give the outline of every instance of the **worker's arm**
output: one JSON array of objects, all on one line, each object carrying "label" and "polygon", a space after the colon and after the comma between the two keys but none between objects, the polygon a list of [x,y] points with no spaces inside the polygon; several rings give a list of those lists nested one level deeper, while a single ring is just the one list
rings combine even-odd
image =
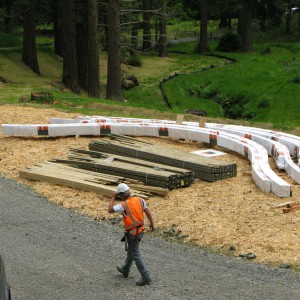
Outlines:
[{"label": "worker's arm", "polygon": [[113,213],[115,212],[114,209],[113,210],[115,199],[116,201],[117,194],[115,191],[112,196],[111,200],[108,206],[108,211],[109,213]]},{"label": "worker's arm", "polygon": [[155,227],[154,229],[154,222],[151,214],[148,208],[147,208],[145,209],[144,210],[144,211],[147,217],[150,222],[150,227],[151,231],[154,231]]}]

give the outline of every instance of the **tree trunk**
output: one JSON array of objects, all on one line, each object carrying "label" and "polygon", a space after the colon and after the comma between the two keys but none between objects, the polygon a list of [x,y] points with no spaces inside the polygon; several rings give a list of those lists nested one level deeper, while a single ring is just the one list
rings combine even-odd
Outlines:
[{"label": "tree trunk", "polygon": [[11,10],[13,2],[12,0],[5,0],[4,3],[5,9],[4,26],[4,31],[6,32],[10,32],[11,30],[11,21],[12,19]]},{"label": "tree trunk", "polygon": [[166,24],[166,0],[161,0],[162,4],[160,18],[159,30],[160,29],[158,44],[158,56],[161,57],[166,57],[167,55],[167,43]]},{"label": "tree trunk", "polygon": [[158,18],[155,18],[155,23],[154,25],[155,29],[154,27],[155,33],[155,45],[158,45],[159,31],[159,22]]},{"label": "tree trunk", "polygon": [[131,29],[131,41],[130,54],[131,56],[135,56],[138,50],[138,32],[139,26],[138,19],[138,15],[137,13],[133,13],[133,17],[132,21],[133,23]]},{"label": "tree trunk", "polygon": [[232,28],[232,19],[230,16],[228,19],[228,29],[231,30]]},{"label": "tree trunk", "polygon": [[300,0],[298,2],[299,11],[298,9],[298,33],[300,36]]},{"label": "tree trunk", "polygon": [[291,0],[288,0],[287,2],[288,6],[288,10],[286,16],[286,25],[285,34],[290,34],[291,32],[291,19],[292,11],[291,13],[292,5]]},{"label": "tree trunk", "polygon": [[55,54],[62,57],[63,55],[63,27],[62,8],[62,3],[60,0],[56,0],[55,6],[54,21],[54,50]]},{"label": "tree trunk", "polygon": [[152,48],[151,35],[151,27],[150,18],[151,20],[150,11],[150,0],[143,0],[143,39],[142,50],[145,51],[149,50]]},{"label": "tree trunk", "polygon": [[88,63],[87,63],[89,59],[88,54],[88,43],[89,45],[88,36],[88,17],[89,19],[88,10],[88,6],[86,0],[77,0],[77,13],[76,20],[77,18],[76,27],[76,46],[77,56],[78,76],[78,80],[80,87],[87,91],[88,91],[88,75],[89,77],[88,68]]},{"label": "tree trunk", "polygon": [[106,98],[109,99],[122,100],[121,91],[121,53],[120,30],[120,10],[121,0],[109,0],[108,9],[108,56],[107,83]]},{"label": "tree trunk", "polygon": [[63,56],[63,70],[62,81],[72,92],[77,93],[80,91],[78,81],[77,53],[76,52],[76,34],[75,15],[74,0],[63,0],[63,23],[64,32],[63,37],[64,35]]},{"label": "tree trunk", "polygon": [[200,0],[201,8],[201,16],[200,33],[199,52],[202,53],[203,53],[207,52],[208,48],[207,47],[207,43],[208,35],[207,30],[208,20],[207,16],[208,4],[208,0]]},{"label": "tree trunk", "polygon": [[229,27],[228,26],[228,21],[227,14],[226,12],[222,14],[220,18],[219,26],[217,27],[220,29]]},{"label": "tree trunk", "polygon": [[99,75],[100,77],[99,66],[99,52],[98,29],[98,5],[97,0],[88,0],[88,95],[91,97],[96,97],[96,98],[100,97],[100,82]]},{"label": "tree trunk", "polygon": [[34,1],[31,1],[30,5],[25,9],[24,14],[24,20],[23,43],[23,50],[22,59],[25,64],[34,72],[40,76],[40,72],[37,58],[36,43],[35,24],[34,15],[35,9],[35,5]]},{"label": "tree trunk", "polygon": [[108,21],[107,14],[108,16],[107,7],[105,7],[106,11],[105,11],[103,16],[104,30],[105,37],[104,38],[104,42],[102,46],[104,51],[107,51],[108,43]]},{"label": "tree trunk", "polygon": [[243,29],[243,10],[241,9],[239,9],[238,14],[238,21],[237,34],[242,38],[243,31],[242,27]]},{"label": "tree trunk", "polygon": [[242,15],[242,21],[243,19],[242,28],[242,51],[245,52],[251,52],[252,50],[252,1],[254,0],[243,0]]}]

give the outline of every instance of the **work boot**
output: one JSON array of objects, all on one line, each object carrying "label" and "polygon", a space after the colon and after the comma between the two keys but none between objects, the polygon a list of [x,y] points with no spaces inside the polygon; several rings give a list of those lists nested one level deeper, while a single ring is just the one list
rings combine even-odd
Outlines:
[{"label": "work boot", "polygon": [[128,278],[128,274],[129,276],[128,272],[125,272],[122,267],[117,267],[117,270],[122,274],[124,278]]},{"label": "work boot", "polygon": [[149,278],[140,278],[142,279],[136,282],[136,285],[141,286],[150,285],[151,281],[152,280],[148,277]]}]

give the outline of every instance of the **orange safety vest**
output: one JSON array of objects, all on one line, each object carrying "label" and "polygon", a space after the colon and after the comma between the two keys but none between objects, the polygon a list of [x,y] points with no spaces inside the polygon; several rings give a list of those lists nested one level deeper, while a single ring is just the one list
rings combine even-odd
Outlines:
[{"label": "orange safety vest", "polygon": [[123,216],[124,226],[125,231],[126,231],[133,235],[136,235],[144,230],[144,216],[143,214],[144,210],[143,201],[141,198],[132,196],[125,201],[121,203],[124,208],[124,212]]}]

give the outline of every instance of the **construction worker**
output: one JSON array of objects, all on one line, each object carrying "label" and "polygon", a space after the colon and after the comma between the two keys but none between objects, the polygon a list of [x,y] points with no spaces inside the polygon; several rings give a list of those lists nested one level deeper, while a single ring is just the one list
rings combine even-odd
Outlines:
[{"label": "construction worker", "polygon": [[[127,256],[124,265],[116,269],[126,278],[128,277],[132,263],[134,261],[141,275],[142,279],[135,283],[140,286],[149,285],[151,281],[148,269],[145,265],[139,249],[139,244],[143,236],[144,226],[144,217],[143,213],[145,213],[150,223],[150,229],[154,231],[154,224],[152,216],[144,200],[138,197],[132,196],[129,188],[126,184],[122,183],[117,186],[117,191],[113,193],[112,198],[108,206],[108,213],[117,213],[119,212],[123,214],[124,227],[125,231],[125,241],[126,239],[125,250],[127,247]],[[120,197],[122,201],[120,204],[114,205],[115,201],[117,197]]]}]

